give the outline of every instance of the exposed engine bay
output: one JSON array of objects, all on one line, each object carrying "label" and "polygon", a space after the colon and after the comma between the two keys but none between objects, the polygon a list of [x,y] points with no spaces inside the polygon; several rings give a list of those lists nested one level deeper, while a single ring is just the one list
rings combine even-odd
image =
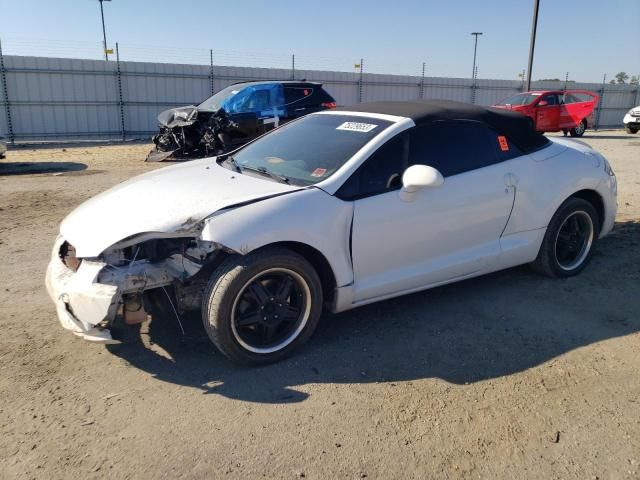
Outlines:
[{"label": "exposed engine bay", "polygon": [[[103,255],[104,262],[110,266],[101,272],[98,279],[100,283],[119,285],[122,296],[121,302],[124,308],[124,318],[127,323],[138,323],[138,316],[130,313],[137,311],[145,312],[143,292],[156,288],[174,285],[177,301],[175,308],[180,312],[199,308],[202,295],[208,279],[207,274],[198,281],[198,273],[207,265],[212,264],[215,256],[221,253],[215,243],[188,237],[177,238],[157,238],[148,240],[138,244],[122,248],[114,248]],[[182,290],[189,289],[191,294],[187,295]]]},{"label": "exposed engine bay", "polygon": [[232,149],[233,137],[240,138],[245,136],[238,128],[238,124],[230,119],[223,108],[215,112],[200,110],[195,106],[187,106],[164,111],[158,117],[160,132],[152,137],[155,147],[147,156],[146,161],[155,162],[172,159],[188,159],[219,155]]}]

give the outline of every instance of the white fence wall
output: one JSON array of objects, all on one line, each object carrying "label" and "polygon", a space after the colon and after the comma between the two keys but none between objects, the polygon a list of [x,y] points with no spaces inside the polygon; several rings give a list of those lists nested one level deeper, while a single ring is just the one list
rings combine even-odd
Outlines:
[{"label": "white fence wall", "polygon": [[[156,117],[159,112],[170,107],[198,103],[215,92],[232,83],[245,80],[291,79],[291,69],[276,69],[136,62],[122,62],[39,57],[4,56],[0,119],[0,135],[18,141],[65,139],[125,139],[146,137],[157,131]],[[330,71],[295,70],[295,78],[322,82],[340,105],[379,100],[408,100],[421,98],[446,99],[489,105],[506,96],[522,91],[523,85],[520,81],[497,80],[467,79],[373,74]],[[621,127],[621,120],[626,110],[640,103],[640,94],[637,86],[569,82],[568,88],[588,89],[600,93],[602,101],[595,115],[599,127]],[[565,82],[534,82],[533,88],[562,88]]]}]

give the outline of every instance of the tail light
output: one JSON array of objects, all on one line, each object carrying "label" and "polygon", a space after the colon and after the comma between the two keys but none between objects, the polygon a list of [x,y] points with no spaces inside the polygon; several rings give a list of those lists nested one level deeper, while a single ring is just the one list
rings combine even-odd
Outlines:
[{"label": "tail light", "polygon": [[333,102],[325,102],[321,104],[321,106],[329,109],[336,108],[337,106],[335,101]]}]

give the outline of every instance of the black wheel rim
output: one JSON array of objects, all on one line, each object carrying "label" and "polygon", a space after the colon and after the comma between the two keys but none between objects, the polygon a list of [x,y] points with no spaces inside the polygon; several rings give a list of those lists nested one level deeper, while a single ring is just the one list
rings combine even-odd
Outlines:
[{"label": "black wheel rim", "polygon": [[584,261],[588,255],[593,241],[593,223],[590,216],[585,211],[578,211],[571,214],[566,218],[560,228],[556,237],[555,248],[555,254],[558,265],[564,270],[573,270],[579,267]]},{"label": "black wheel rim", "polygon": [[310,290],[305,280],[297,273],[287,269],[269,269],[251,278],[239,292],[234,302],[231,321],[234,335],[240,344],[246,349],[256,353],[271,353],[286,347],[299,335],[308,320],[310,308]]}]

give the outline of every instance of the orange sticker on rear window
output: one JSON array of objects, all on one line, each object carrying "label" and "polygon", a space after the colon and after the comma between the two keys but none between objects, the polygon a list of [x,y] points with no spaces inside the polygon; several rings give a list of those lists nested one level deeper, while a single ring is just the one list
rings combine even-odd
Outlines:
[{"label": "orange sticker on rear window", "polygon": [[501,151],[509,151],[509,147],[508,142],[505,136],[497,136],[498,140]]}]

